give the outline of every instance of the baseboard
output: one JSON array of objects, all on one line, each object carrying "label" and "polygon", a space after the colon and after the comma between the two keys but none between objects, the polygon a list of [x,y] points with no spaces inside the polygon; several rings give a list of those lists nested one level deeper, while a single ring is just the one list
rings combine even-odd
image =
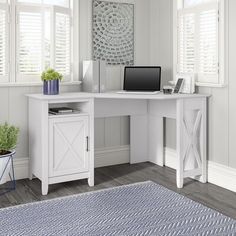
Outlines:
[{"label": "baseboard", "polygon": [[236,169],[225,166],[214,162],[209,161],[208,164],[208,182],[219,186],[234,192],[236,192]]},{"label": "baseboard", "polygon": [[[113,147],[97,149],[95,151],[95,168],[99,167],[129,163],[130,161],[130,150],[129,145],[125,146]],[[29,158],[18,158],[14,159],[14,164],[15,176],[17,180],[22,179],[28,178],[28,176]]]},{"label": "baseboard", "polygon": [[[235,183],[236,175],[236,169],[231,168],[211,161],[208,161],[208,182],[216,185],[234,192],[236,192],[236,181]],[[171,168],[176,169],[177,163],[177,155],[175,150],[169,148],[165,148],[165,165]]]},{"label": "baseboard", "polygon": [[95,151],[95,167],[101,167],[113,165],[117,165],[127,163],[131,162],[130,161],[130,148],[128,144],[127,146],[111,147],[107,148],[97,149]]},{"label": "baseboard", "polygon": [[28,176],[29,170],[29,158],[16,158],[13,163],[14,163],[15,178],[18,179],[16,180],[28,178],[29,174]]}]

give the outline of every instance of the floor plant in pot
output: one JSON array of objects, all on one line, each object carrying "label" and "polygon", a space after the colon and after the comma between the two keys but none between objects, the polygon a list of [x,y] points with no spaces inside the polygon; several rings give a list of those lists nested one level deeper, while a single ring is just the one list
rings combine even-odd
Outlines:
[{"label": "floor plant in pot", "polygon": [[12,158],[15,153],[15,150],[17,142],[19,132],[19,128],[12,126],[7,123],[0,125],[0,185],[6,183],[12,166]]},{"label": "floor plant in pot", "polygon": [[42,73],[41,78],[43,82],[43,91],[44,95],[55,95],[59,94],[59,83],[63,78],[62,74],[61,74],[53,69],[49,68]]}]

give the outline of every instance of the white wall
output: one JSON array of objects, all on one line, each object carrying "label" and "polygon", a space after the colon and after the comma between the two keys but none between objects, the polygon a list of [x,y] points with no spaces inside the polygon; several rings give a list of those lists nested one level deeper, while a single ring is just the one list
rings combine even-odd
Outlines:
[{"label": "white wall", "polygon": [[172,29],[165,26],[170,26],[172,23],[172,0],[150,0],[150,58],[150,63],[156,65],[160,65],[162,68],[162,85],[166,85],[172,76]]},{"label": "white wall", "polygon": [[[236,147],[235,143],[236,137],[236,78],[235,76],[236,72],[235,68],[236,64],[236,30],[235,26],[236,18],[236,0],[227,0],[229,5],[226,17],[228,19],[228,23],[226,26],[226,30],[228,27],[228,41],[229,55],[227,59],[226,68],[228,71],[229,76],[224,79],[229,83],[225,88],[205,88],[203,87],[199,88],[199,92],[212,94],[212,96],[209,102],[209,132],[208,136],[209,144],[209,160],[229,167],[236,168]],[[168,50],[172,48],[172,44],[173,40],[172,35],[172,12],[172,4],[174,0],[151,0],[150,8],[153,13],[151,15],[151,25],[150,32],[153,32],[154,36],[152,36],[150,48],[151,48],[150,53],[151,62],[162,64],[165,70],[170,70],[172,67],[172,53]],[[168,120],[166,126],[166,146],[175,150],[175,120]],[[173,77],[168,73],[169,79]],[[165,40],[162,40],[163,36]]]},{"label": "white wall", "polygon": [[[41,93],[41,86],[29,87],[0,87],[0,123],[7,121],[12,124],[16,125],[20,127],[20,135],[16,157],[26,160],[28,157],[28,130],[27,125],[28,121],[27,114],[27,98],[23,95],[30,93]],[[95,141],[95,145],[101,157],[102,155],[101,150],[105,150],[107,153],[107,148],[117,147],[129,145],[129,117],[116,117],[118,118],[101,119],[97,119],[95,123],[95,132],[96,136]],[[135,55],[137,64],[149,64],[149,1],[138,0],[134,0],[135,6]],[[80,0],[80,12],[79,21],[80,45],[79,49],[80,61],[88,59],[91,59],[92,49],[91,39],[92,9],[92,0]],[[108,89],[120,89],[123,76],[122,68],[118,66],[119,67],[109,67],[108,70],[107,81]],[[79,86],[73,86],[65,86],[61,87],[62,92],[74,92],[79,91]],[[126,154],[128,153],[127,149],[117,149]],[[80,63],[80,73],[82,73],[81,67],[82,63]]]},{"label": "white wall", "polygon": [[[96,119],[95,124],[95,148],[100,149],[111,147],[116,147],[120,146],[129,145],[129,117],[115,117],[117,118]],[[149,40],[149,1],[137,0],[128,0],[125,2],[130,2],[135,4],[135,60],[136,64],[145,65],[149,64],[150,55]],[[92,59],[92,45],[91,24],[92,0],[81,0],[80,9],[80,61]],[[107,90],[117,90],[121,89],[123,80],[123,66],[107,66]],[[83,70],[80,66],[80,72]]]},{"label": "white wall", "polygon": [[[172,36],[173,38],[172,21],[172,0],[150,0],[150,63],[153,64],[162,66],[162,85],[168,85],[168,81],[172,80],[173,54],[173,43]],[[176,140],[175,138],[176,134],[175,129],[175,120],[166,119],[165,132],[166,135],[165,140],[166,146],[175,149],[176,145]]]}]

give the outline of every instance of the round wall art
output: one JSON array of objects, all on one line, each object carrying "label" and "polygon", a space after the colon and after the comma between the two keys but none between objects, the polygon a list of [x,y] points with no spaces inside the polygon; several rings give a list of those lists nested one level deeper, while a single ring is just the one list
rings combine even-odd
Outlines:
[{"label": "round wall art", "polygon": [[134,65],[134,4],[93,0],[93,60],[102,60],[106,61],[110,65]]}]

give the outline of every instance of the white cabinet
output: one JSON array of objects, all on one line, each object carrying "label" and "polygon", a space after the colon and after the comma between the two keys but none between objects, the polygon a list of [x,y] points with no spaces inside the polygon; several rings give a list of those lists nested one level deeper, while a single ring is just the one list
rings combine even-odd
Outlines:
[{"label": "white cabinet", "polygon": [[[52,184],[83,179],[88,179],[89,186],[94,186],[94,98],[88,95],[87,98],[84,94],[82,98],[78,95],[74,96],[69,94],[63,94],[65,95],[49,96],[38,95],[34,96],[29,96],[29,151],[30,158],[29,179],[36,177],[41,180],[42,186],[42,194],[45,195],[48,193],[48,186]],[[69,107],[80,112],[64,115],[49,115],[48,110],[52,107]]]},{"label": "white cabinet", "polygon": [[89,129],[88,116],[62,117],[52,116],[49,120],[49,177],[55,177],[59,176],[76,174],[86,172],[88,172],[89,168],[89,148],[88,144],[89,132],[88,134]]}]

